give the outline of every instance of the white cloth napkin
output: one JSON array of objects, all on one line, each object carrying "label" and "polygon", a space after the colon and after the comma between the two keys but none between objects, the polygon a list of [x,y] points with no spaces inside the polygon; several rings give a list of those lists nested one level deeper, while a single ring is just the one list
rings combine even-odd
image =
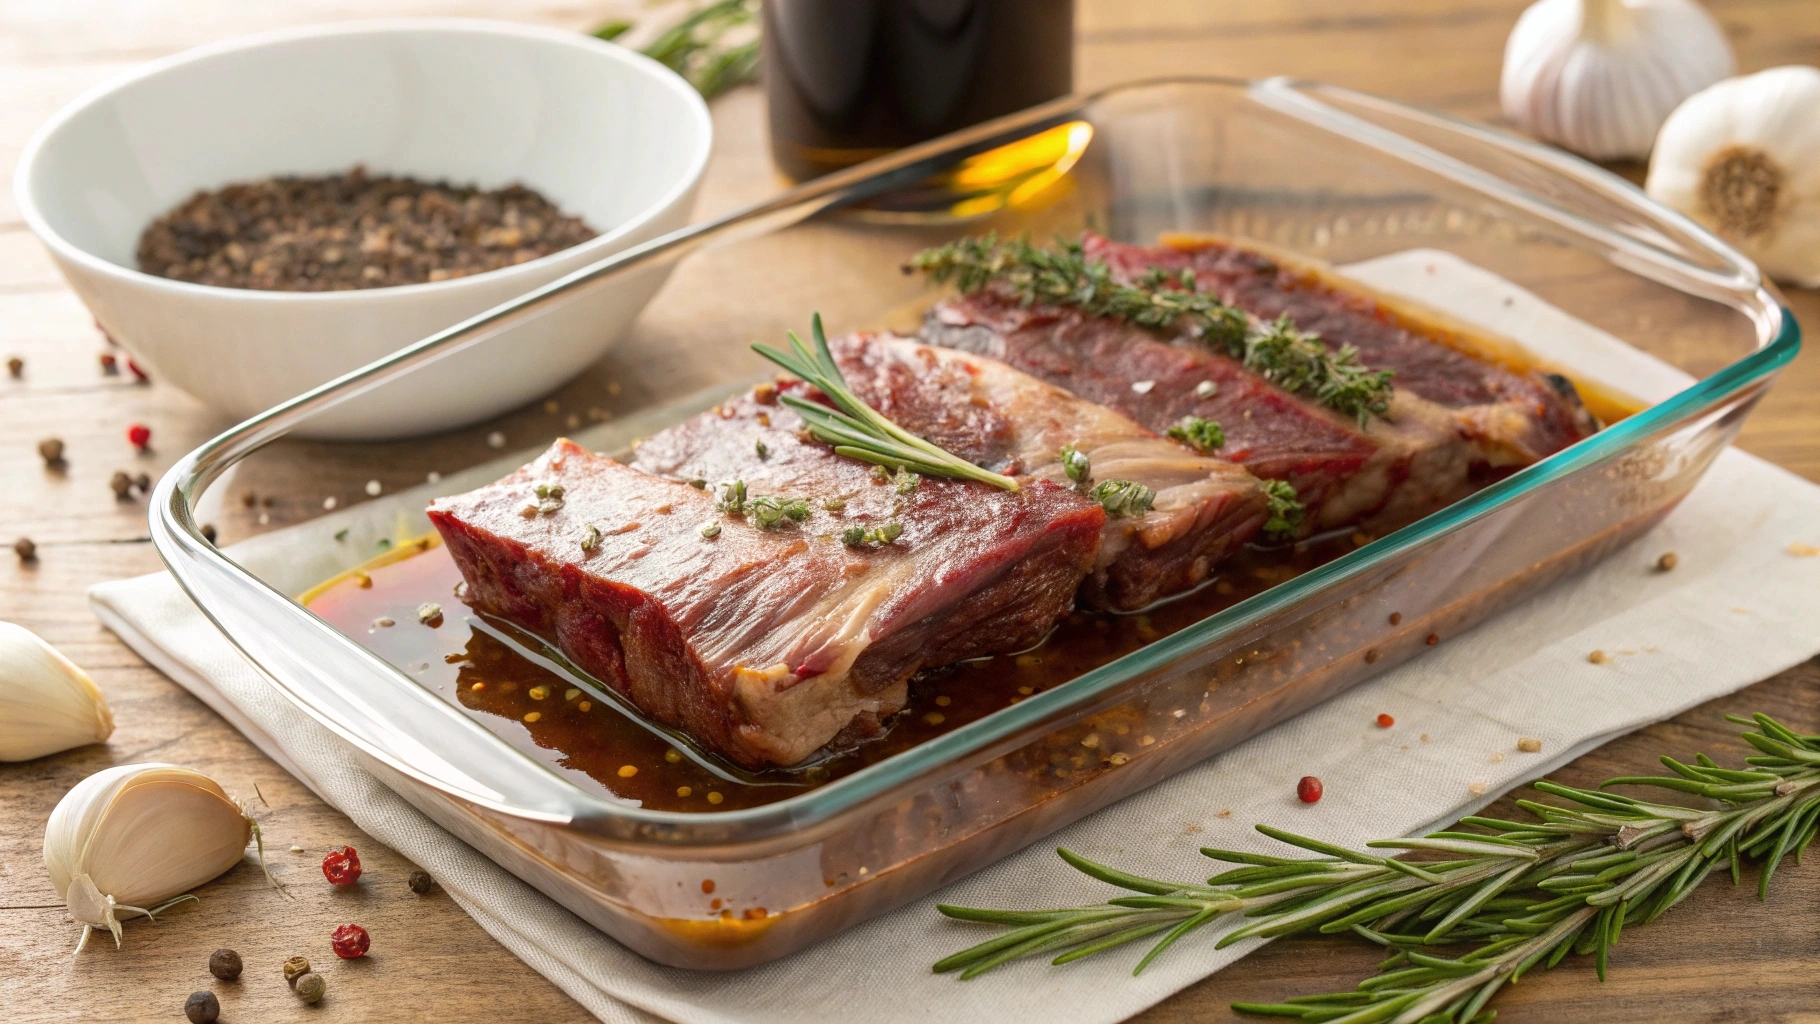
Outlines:
[{"label": "white cloth napkin", "polygon": [[[1456,817],[1614,737],[1775,674],[1820,652],[1820,562],[1791,544],[1820,544],[1820,489],[1748,455],[1727,450],[1681,507],[1645,538],[1479,628],[1254,739],[925,898],[778,962],[737,973],[705,974],[660,967],[633,954],[442,830],[364,770],[345,745],[267,686],[164,573],[102,584],[90,591],[95,614],[139,653],[234,724],[258,746],[370,834],[430,871],[483,928],[604,1021],[721,1024],[1065,1019],[1086,1024],[1121,1020],[1239,958],[1255,941],[1214,952],[1211,934],[1186,940],[1134,980],[1135,949],[1055,969],[1040,961],[1016,963],[964,984],[929,972],[931,962],[992,933],[938,917],[935,901],[1020,908],[1097,901],[1115,892],[1068,869],[1051,851],[1056,844],[1149,876],[1195,880],[1211,873],[1201,845],[1265,850],[1274,845],[1250,828],[1260,821],[1345,844],[1413,832]],[[1352,269],[1381,287],[1433,297],[1436,283],[1466,309],[1495,308],[1492,290],[1518,296],[1505,331],[1537,346],[1560,350],[1560,311],[1444,254],[1407,253]],[[310,562],[337,519],[325,519],[264,536],[233,552],[242,563]],[[362,507],[363,522],[379,522],[423,497],[407,493]],[[1326,796],[1312,807],[1295,801],[1295,782],[1309,773],[1326,781]],[[1576,341],[1611,356],[1617,343],[1570,319]],[[1656,363],[1657,384],[1672,391],[1680,378]],[[1526,336],[1524,321],[1546,324],[1549,341]],[[1678,554],[1674,572],[1652,570],[1666,550]],[[1542,753],[1518,752],[1519,737],[1540,738]],[[1607,664],[1588,663],[1595,648],[1613,656]],[[1394,728],[1377,727],[1378,713],[1394,715]]]}]

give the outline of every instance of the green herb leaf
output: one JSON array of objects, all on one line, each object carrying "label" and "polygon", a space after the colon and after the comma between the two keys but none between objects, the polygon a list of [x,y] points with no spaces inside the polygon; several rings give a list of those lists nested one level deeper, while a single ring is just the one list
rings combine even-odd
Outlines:
[{"label": "green herb leaf", "polygon": [[[997,286],[1026,304],[1068,305],[1091,315],[1120,319],[1151,330],[1187,326],[1202,342],[1221,349],[1267,379],[1365,423],[1370,415],[1387,413],[1393,375],[1364,367],[1351,345],[1333,351],[1319,341],[1319,335],[1298,332],[1286,318],[1255,325],[1245,313],[1196,288],[1191,271],[1173,274],[1154,268],[1132,283],[1115,282],[1107,264],[1088,259],[1080,242],[1059,240],[1053,248],[1036,247],[1025,240],[1003,240],[991,233],[923,251],[912,258],[907,267],[923,272],[937,283],[951,282],[964,293]],[[1195,390],[1198,397],[1211,397],[1218,387],[1207,381]]]},{"label": "green herb leaf", "polygon": [[1091,463],[1088,456],[1071,443],[1062,447],[1059,453],[1059,459],[1067,479],[1080,488],[1085,488],[1091,481]]},{"label": "green herb leaf", "polygon": [[747,489],[744,480],[737,479],[719,484],[717,490],[716,507],[719,511],[737,514],[744,512],[747,502]]},{"label": "green herb leaf", "polygon": [[886,545],[892,543],[901,535],[902,527],[897,521],[888,521],[880,526],[869,528],[858,526],[849,527],[842,532],[841,539],[844,544],[851,547],[859,547],[871,545]]},{"label": "green herb leaf", "polygon": [[1168,429],[1166,433],[1169,437],[1183,442],[1203,453],[1210,453],[1223,446],[1225,438],[1224,432],[1219,423],[1193,415],[1183,417],[1178,423]]},{"label": "green herb leaf", "polygon": [[1262,530],[1271,539],[1280,539],[1292,536],[1301,528],[1305,514],[1305,507],[1298,500],[1294,487],[1285,481],[1272,479],[1262,481],[1268,504],[1268,518]]},{"label": "green herb leaf", "polygon": [[805,499],[780,498],[773,496],[761,496],[753,499],[747,504],[747,512],[754,525],[761,529],[774,529],[786,521],[800,523],[811,516],[811,508]]},{"label": "green herb leaf", "polygon": [[[760,49],[756,23],[759,7],[758,0],[718,0],[688,14],[639,50],[682,76],[706,99],[712,99],[728,89],[758,79]],[[591,34],[609,41],[617,39],[635,27],[631,21],[617,20],[603,24]]]},{"label": "green herb leaf", "polygon": [[1154,501],[1155,493],[1149,486],[1127,480],[1106,480],[1095,486],[1091,492],[1094,499],[1100,502],[1108,515],[1114,518],[1141,517],[1149,511]]},{"label": "green herb leaf", "polygon": [[834,409],[794,395],[783,395],[780,400],[800,415],[812,436],[834,446],[835,453],[899,471],[977,481],[1012,491],[1020,489],[1014,479],[980,468],[899,427],[860,400],[847,385],[829,350],[819,314],[812,316],[813,351],[793,332],[789,332],[790,352],[782,352],[764,345],[752,345],[754,351],[819,389],[835,405]]}]

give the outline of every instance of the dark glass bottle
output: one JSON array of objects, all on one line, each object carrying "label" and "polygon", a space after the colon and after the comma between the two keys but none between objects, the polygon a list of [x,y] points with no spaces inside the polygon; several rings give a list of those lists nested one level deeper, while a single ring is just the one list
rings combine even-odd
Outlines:
[{"label": "dark glass bottle", "polygon": [[954,130],[1067,94],[1073,88],[1073,0],[764,0],[763,75],[768,102],[772,151],[777,167],[794,180],[806,180]]}]

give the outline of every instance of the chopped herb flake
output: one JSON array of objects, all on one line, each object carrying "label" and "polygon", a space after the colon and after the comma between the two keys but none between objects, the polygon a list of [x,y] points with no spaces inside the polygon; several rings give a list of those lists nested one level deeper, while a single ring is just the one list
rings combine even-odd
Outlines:
[{"label": "chopped herb flake", "polygon": [[738,514],[744,512],[747,502],[747,487],[742,479],[719,483],[716,503],[716,507],[721,511]]},{"label": "chopped herb flake", "polygon": [[1067,479],[1079,488],[1083,488],[1091,482],[1091,463],[1089,457],[1078,449],[1076,445],[1071,443],[1062,447],[1059,453],[1059,459]]},{"label": "chopped herb flake", "polygon": [[921,476],[900,466],[893,478],[895,492],[899,495],[907,495],[915,491],[921,482]]},{"label": "chopped herb flake", "polygon": [[859,547],[873,545],[886,545],[892,543],[901,535],[902,527],[897,521],[889,521],[878,527],[868,528],[857,526],[850,527],[842,532],[841,539],[844,544],[851,547]]},{"label": "chopped herb flake", "polygon": [[772,529],[781,525],[786,520],[799,523],[807,519],[812,514],[807,500],[783,498],[772,496],[761,496],[753,499],[747,504],[747,510],[754,524],[761,529]]},{"label": "chopped herb flake", "polygon": [[349,528],[344,528],[335,532],[333,536],[336,541],[343,542],[347,539],[349,532]]},{"label": "chopped herb flake", "polygon": [[1304,519],[1305,509],[1302,503],[1298,501],[1294,487],[1285,481],[1272,479],[1262,482],[1267,497],[1269,517],[1263,528],[1265,535],[1275,540],[1294,535],[1299,529]]},{"label": "chopped herb flake", "polygon": [[585,528],[580,543],[581,549],[585,552],[592,551],[598,547],[601,539],[601,532],[596,524],[588,523]]},{"label": "chopped herb flake", "polygon": [[755,440],[755,450],[757,457],[761,460],[767,459],[771,451],[762,439]]},{"label": "chopped herb flake", "polygon": [[701,526],[699,531],[702,537],[708,539],[712,539],[716,537],[721,533],[722,527],[717,521],[708,521]]},{"label": "chopped herb flake", "polygon": [[1093,488],[1092,496],[1099,501],[1109,516],[1114,518],[1141,517],[1149,511],[1155,499],[1155,492],[1147,486],[1129,480],[1105,480]]},{"label": "chopped herb flake", "polygon": [[1225,440],[1223,430],[1217,422],[1196,416],[1185,416],[1178,423],[1167,430],[1167,436],[1183,442],[1204,453],[1210,453],[1221,447]]}]

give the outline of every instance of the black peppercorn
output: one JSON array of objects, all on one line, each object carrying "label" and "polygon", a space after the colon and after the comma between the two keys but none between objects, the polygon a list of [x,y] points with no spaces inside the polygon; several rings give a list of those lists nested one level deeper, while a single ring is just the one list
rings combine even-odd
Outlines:
[{"label": "black peppercorn", "polygon": [[22,377],[25,365],[24,360],[17,356],[12,356],[7,359],[6,363],[9,375],[15,379],[18,379]]},{"label": "black peppercorn", "polygon": [[187,999],[184,1006],[185,1017],[193,1024],[212,1024],[219,1019],[220,1012],[219,1001],[213,993],[208,991],[195,991]]},{"label": "black peppercorn", "polygon": [[149,491],[152,481],[148,473],[141,472],[135,476],[133,483],[140,491],[145,492]]},{"label": "black peppercorn", "polygon": [[326,982],[323,976],[314,972],[309,972],[299,976],[294,985],[294,989],[298,997],[307,1003],[315,1003],[322,999],[326,991]]},{"label": "black peppercorn", "polygon": [[48,437],[40,441],[37,446],[37,451],[47,466],[55,466],[62,463],[65,449],[64,442],[58,437]]},{"label": "black peppercorn", "polygon": [[242,960],[236,951],[229,949],[218,949],[209,958],[209,973],[219,979],[229,981],[237,979],[243,970]]},{"label": "black peppercorn", "polygon": [[409,888],[415,893],[420,895],[427,894],[432,886],[432,878],[427,872],[420,870],[413,870],[410,875],[408,881]]},{"label": "black peppercorn", "polygon": [[36,545],[30,538],[20,537],[13,543],[13,549],[21,562],[31,562],[36,560]]},{"label": "black peppercorn", "polygon": [[130,498],[133,486],[133,478],[124,471],[115,471],[110,478],[109,485],[117,498],[122,500]]}]

